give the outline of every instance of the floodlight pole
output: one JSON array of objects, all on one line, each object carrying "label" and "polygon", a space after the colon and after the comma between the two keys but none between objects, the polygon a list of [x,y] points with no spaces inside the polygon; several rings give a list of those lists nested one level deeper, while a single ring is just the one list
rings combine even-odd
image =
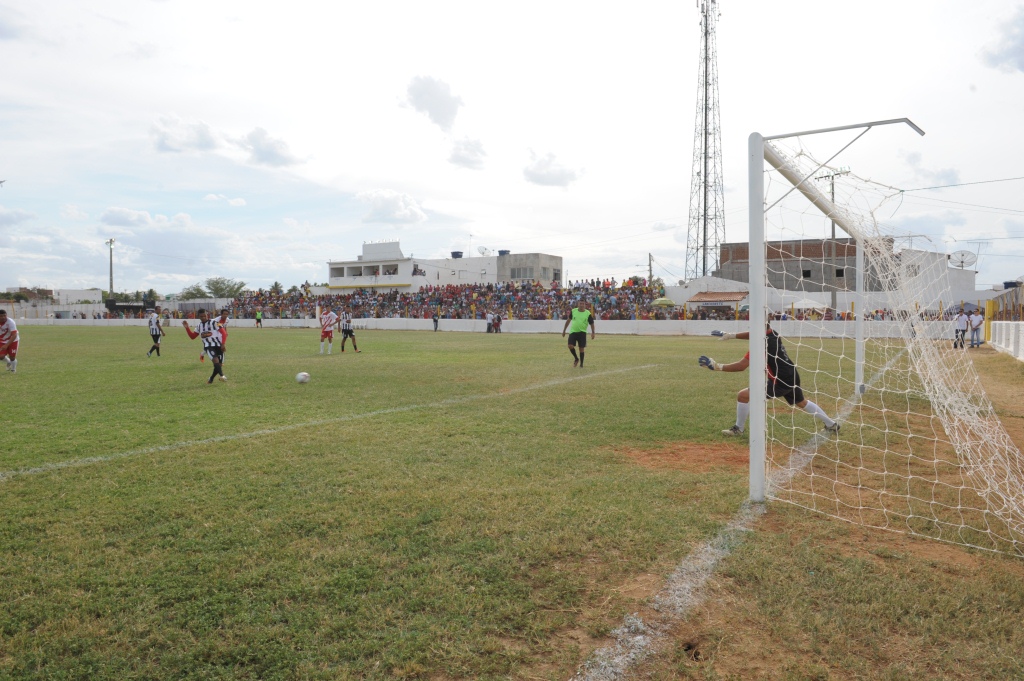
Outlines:
[{"label": "floodlight pole", "polygon": [[[839,151],[802,179],[782,171],[794,186],[790,191],[798,190],[819,208],[830,201],[819,195],[816,189],[805,184],[818,171],[872,128],[878,126],[904,123],[921,135],[925,132],[907,118],[899,118],[764,137],[758,132],[751,133],[748,139],[748,201],[750,296],[749,330],[750,470],[749,494],[751,502],[763,502],[766,498],[766,447],[765,436],[767,428],[765,382],[766,357],[765,332],[766,312],[765,275],[766,269],[764,167],[766,156],[765,141],[845,130],[862,129],[861,133]],[[835,216],[834,204],[823,208],[826,215]],[[777,155],[772,151],[770,162],[777,160]],[[864,246],[858,242],[858,255]],[[858,277],[862,276],[861,267],[858,267]],[[780,197],[772,206],[780,202]]]},{"label": "floodlight pole", "polygon": [[113,275],[113,265],[112,261],[113,253],[113,247],[115,242],[115,238],[111,238],[104,243],[109,246],[110,252],[109,279],[109,297],[113,298],[114,294]]}]

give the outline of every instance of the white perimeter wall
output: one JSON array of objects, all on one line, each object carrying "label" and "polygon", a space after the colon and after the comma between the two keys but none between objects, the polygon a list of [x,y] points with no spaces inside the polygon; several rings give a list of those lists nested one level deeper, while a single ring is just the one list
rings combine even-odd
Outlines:
[{"label": "white perimeter wall", "polygon": [[1005,322],[993,321],[991,325],[991,343],[997,350],[1009,354],[1019,360],[1024,361],[1024,322]]},{"label": "white perimeter wall", "polygon": [[[707,336],[714,330],[737,332],[747,330],[747,321],[666,320],[606,321],[598,320],[596,327],[598,335],[684,335]],[[827,322],[808,322],[788,320],[773,322],[773,327],[784,337],[825,338],[854,335],[854,323],[837,321]],[[356,329],[414,331],[432,331],[433,325],[430,319],[383,318],[379,319],[356,319],[352,321]],[[19,319],[15,322],[22,328],[37,325],[64,326],[148,326],[147,320],[141,319],[107,320]],[[565,320],[502,320],[502,333],[561,333]],[[439,320],[439,332],[486,332],[485,320],[443,320]],[[900,337],[900,327],[897,322],[865,321],[867,337]],[[916,328],[930,337],[953,340],[953,322],[919,322]],[[298,328],[319,329],[319,324],[316,319],[263,320],[264,328]],[[230,328],[250,328],[256,326],[253,319],[231,319]],[[181,325],[181,320],[165,320],[165,328],[171,329]],[[993,322],[993,343],[997,325],[1015,325],[1009,322]],[[195,320],[188,320],[194,326]]]}]

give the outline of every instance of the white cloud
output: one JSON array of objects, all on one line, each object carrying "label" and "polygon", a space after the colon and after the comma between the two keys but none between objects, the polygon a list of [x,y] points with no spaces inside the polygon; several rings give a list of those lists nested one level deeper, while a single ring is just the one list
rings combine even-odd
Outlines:
[{"label": "white cloud", "polygon": [[167,229],[180,230],[193,228],[192,217],[185,213],[179,213],[171,218],[161,214],[152,215],[147,211],[138,211],[131,209],[119,207],[110,207],[100,215],[100,222],[105,225],[117,227],[151,227],[158,230]]},{"label": "white cloud", "polygon": [[566,187],[579,178],[579,173],[575,170],[566,167],[559,164],[551,153],[539,158],[531,151],[532,162],[523,171],[524,177],[531,183],[543,186],[555,186]]},{"label": "white cloud", "polygon": [[487,155],[481,142],[477,140],[465,138],[454,143],[451,154],[449,158],[449,162],[455,165],[471,169],[478,169],[482,168],[484,159]]},{"label": "white cloud", "polygon": [[[906,216],[898,216],[892,221],[895,225],[911,234],[917,234],[946,235],[953,238],[964,236],[964,227],[967,223],[965,216],[961,213],[954,211],[941,211],[943,212],[924,213]],[[941,244],[932,244],[940,246],[941,251]]]},{"label": "white cloud", "polygon": [[72,204],[68,204],[63,206],[60,214],[62,218],[69,220],[83,221],[88,219],[88,214],[82,210],[76,205]]},{"label": "white cloud", "polygon": [[379,222],[395,224],[413,224],[425,221],[427,216],[415,199],[406,194],[401,194],[392,190],[380,189],[358,193],[357,198],[368,204],[370,208],[369,213],[363,218],[363,222]]},{"label": "white cloud", "polygon": [[16,225],[36,217],[36,215],[27,211],[16,209],[10,209],[0,206],[0,227]]},{"label": "white cloud", "polygon": [[244,198],[230,198],[222,194],[211,194],[204,196],[205,201],[226,201],[230,206],[234,206],[238,207],[248,205]]},{"label": "white cloud", "polygon": [[100,221],[106,225],[127,227],[140,226],[148,226],[152,224],[153,220],[150,214],[145,211],[138,211],[130,209],[117,207],[112,207],[104,211],[100,216]]},{"label": "white cloud", "polygon": [[652,223],[651,229],[656,232],[660,232],[679,229],[681,228],[681,225],[674,223],[658,222]]},{"label": "white cloud", "polygon": [[220,147],[218,136],[212,128],[204,122],[198,121],[187,122],[174,115],[160,117],[150,128],[150,135],[157,150],[162,152],[207,151]]},{"label": "white cloud", "polygon": [[922,158],[921,154],[915,152],[903,154],[904,159],[912,169],[916,178],[921,182],[929,186],[938,186],[955,184],[959,183],[959,173],[954,169],[949,168],[934,170],[927,168],[922,165]]},{"label": "white cloud", "polygon": [[1018,6],[1016,13],[1009,21],[1000,27],[1000,39],[997,45],[984,53],[986,63],[991,66],[1007,72],[1017,71],[1024,72],[1024,6]]},{"label": "white cloud", "polygon": [[449,131],[454,123],[459,108],[463,103],[460,97],[452,95],[450,87],[447,83],[427,76],[417,76],[412,79],[407,89],[407,98],[410,105],[417,111],[425,114],[444,131]]},{"label": "white cloud", "polygon": [[278,167],[293,165],[301,161],[290,152],[287,144],[283,140],[272,138],[265,129],[257,127],[250,132],[245,138],[236,142],[236,144],[250,153],[249,162],[254,164]]}]

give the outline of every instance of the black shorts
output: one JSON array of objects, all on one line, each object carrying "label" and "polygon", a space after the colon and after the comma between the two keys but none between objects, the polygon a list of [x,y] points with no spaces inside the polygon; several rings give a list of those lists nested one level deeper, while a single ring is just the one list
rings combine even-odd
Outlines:
[{"label": "black shorts", "polygon": [[159,334],[151,334],[151,338],[152,338],[154,344],[160,344],[161,336],[161,334],[157,333]]},{"label": "black shorts", "polygon": [[581,332],[573,332],[568,335],[568,346],[578,346],[581,348],[585,348],[587,343],[587,331]]},{"label": "black shorts", "polygon": [[211,360],[216,362],[221,363],[223,359],[223,348],[219,346],[214,347],[210,347],[205,349],[205,353]]},{"label": "black shorts", "polygon": [[804,401],[804,395],[801,388],[799,374],[795,373],[794,385],[790,385],[781,380],[768,380],[766,386],[766,397],[770,399],[778,397],[783,397],[789,405],[794,406]]},{"label": "black shorts", "polygon": [[351,338],[354,340],[354,330],[352,329],[343,329],[342,332],[342,339]]}]

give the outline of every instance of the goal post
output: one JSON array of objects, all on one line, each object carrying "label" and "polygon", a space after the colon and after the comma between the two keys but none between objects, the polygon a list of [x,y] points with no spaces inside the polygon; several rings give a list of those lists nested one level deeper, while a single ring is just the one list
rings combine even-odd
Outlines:
[{"label": "goal post", "polygon": [[762,136],[755,132],[750,135],[748,140],[749,164],[748,200],[749,210],[749,324],[749,347],[750,452],[749,495],[752,502],[764,502],[766,493],[765,442],[764,434],[766,430],[765,406],[766,402],[764,377],[766,368],[764,340],[765,302],[765,249],[764,176],[763,172],[765,143]]},{"label": "goal post", "polygon": [[[766,137],[754,132],[748,138],[750,315],[750,500],[789,503],[853,523],[1024,557],[1024,460],[1002,426],[982,388],[969,353],[954,346],[946,255],[920,247],[921,236],[900,235],[877,219],[876,212],[900,191],[828,165],[839,153],[821,164],[787,135]],[[766,347],[765,322],[769,316],[798,372],[806,406],[798,409],[765,395]],[[924,134],[906,118],[805,132],[798,135],[861,129],[854,141],[874,126],[903,123]],[[827,225],[832,222],[850,236],[827,238]]]}]

